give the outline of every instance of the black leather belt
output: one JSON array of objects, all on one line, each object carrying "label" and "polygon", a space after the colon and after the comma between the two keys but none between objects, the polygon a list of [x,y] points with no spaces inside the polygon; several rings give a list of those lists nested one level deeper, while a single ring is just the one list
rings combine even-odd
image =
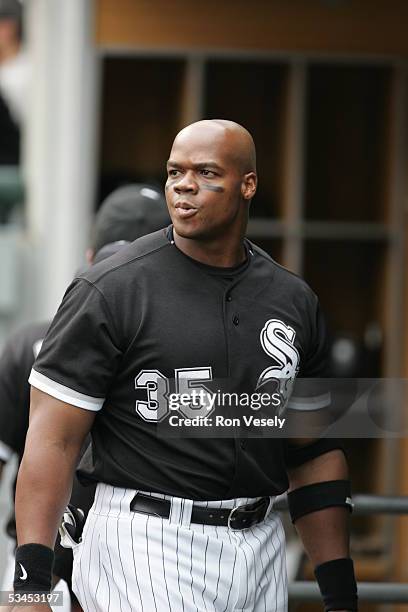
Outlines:
[{"label": "black leather belt", "polygon": [[[232,509],[228,508],[212,508],[193,505],[191,517],[191,522],[216,526],[226,526],[235,530],[240,530],[248,528],[263,521],[266,516],[270,503],[270,497],[263,497],[254,503],[242,505]],[[130,510],[137,512],[152,515],[168,519],[170,515],[171,501],[167,500],[143,494],[144,493],[137,493],[130,504]]]}]

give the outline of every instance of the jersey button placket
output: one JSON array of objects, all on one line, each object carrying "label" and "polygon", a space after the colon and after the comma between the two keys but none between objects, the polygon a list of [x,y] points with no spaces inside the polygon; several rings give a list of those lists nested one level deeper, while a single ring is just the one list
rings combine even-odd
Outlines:
[{"label": "jersey button placket", "polygon": [[236,313],[233,317],[232,321],[235,326],[238,326],[239,324],[239,318],[237,314]]}]

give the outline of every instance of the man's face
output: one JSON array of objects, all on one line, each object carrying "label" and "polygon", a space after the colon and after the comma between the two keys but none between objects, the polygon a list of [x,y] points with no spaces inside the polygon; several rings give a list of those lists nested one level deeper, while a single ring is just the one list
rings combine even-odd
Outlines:
[{"label": "man's face", "polygon": [[18,25],[16,21],[12,18],[0,17],[0,51],[6,51],[12,46],[18,43]]},{"label": "man's face", "polygon": [[167,167],[166,197],[170,215],[177,234],[185,238],[201,240],[210,240],[228,234],[242,232],[242,226],[247,216],[248,198],[244,195],[246,179],[238,162],[234,158],[230,143],[223,133],[217,133],[212,130],[202,131],[181,133],[177,137],[173,145]]}]

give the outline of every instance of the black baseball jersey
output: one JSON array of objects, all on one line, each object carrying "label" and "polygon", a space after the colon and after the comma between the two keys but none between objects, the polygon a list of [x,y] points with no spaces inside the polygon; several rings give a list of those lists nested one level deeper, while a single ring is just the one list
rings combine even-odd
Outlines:
[{"label": "black baseball jersey", "polygon": [[246,241],[247,261],[234,269],[215,268],[196,262],[177,249],[168,230],[161,230],[137,240],[114,256],[94,266],[74,280],[68,289],[47,335],[30,377],[32,385],[76,407],[97,412],[92,430],[93,456],[92,479],[116,486],[163,493],[198,500],[224,499],[278,494],[286,490],[288,485],[284,459],[284,439],[245,438],[238,432],[229,438],[205,437],[166,437],[159,435],[159,425],[169,419],[169,394],[175,388],[179,393],[192,387],[207,388],[229,380],[229,391],[255,388],[284,371],[286,377],[320,375],[325,361],[325,335],[316,296],[304,281],[280,266],[259,248]]},{"label": "black baseball jersey", "polygon": [[[4,463],[15,453],[20,464],[24,449],[26,436],[29,424],[30,396],[30,386],[27,380],[49,326],[51,322],[42,322],[27,325],[21,328],[10,336],[5,345],[0,358],[0,461]],[[94,489],[90,487],[83,488],[75,478],[71,502],[87,511],[92,503],[94,496]],[[7,523],[6,530],[11,538],[16,536],[14,511]],[[91,456],[91,449],[88,450],[87,457]],[[73,557],[69,552],[67,557]]]},{"label": "black baseball jersey", "polygon": [[29,403],[30,387],[27,383],[32,366],[39,351],[43,339],[49,326],[49,323],[36,323],[23,327],[9,338],[2,352],[0,359],[0,444],[2,444],[3,453],[0,449],[0,459],[7,460],[12,451],[21,456],[23,452],[29,417]]},{"label": "black baseball jersey", "polygon": [[[49,325],[49,323],[33,323],[22,328],[10,336],[2,352],[0,359],[0,461],[6,462],[13,453],[17,454],[20,463],[24,448],[29,419],[30,393],[30,387],[28,383],[28,377]],[[13,513],[7,525],[7,531],[11,537],[15,537],[15,522]]]}]

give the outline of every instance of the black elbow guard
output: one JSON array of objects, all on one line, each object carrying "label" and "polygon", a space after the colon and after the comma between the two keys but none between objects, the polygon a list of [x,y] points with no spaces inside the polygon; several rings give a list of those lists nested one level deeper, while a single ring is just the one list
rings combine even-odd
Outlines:
[{"label": "black elbow guard", "polygon": [[352,511],[353,506],[351,498],[351,484],[349,480],[334,480],[330,481],[320,482],[301,487],[290,491],[287,495],[289,510],[292,522],[293,524],[300,518],[305,515],[313,512],[331,507],[344,507]]},{"label": "black elbow guard", "polygon": [[295,468],[330,451],[336,450],[340,450],[345,453],[344,449],[340,440],[329,438],[321,438],[309,444],[299,446],[286,444],[285,463],[288,468]]}]

